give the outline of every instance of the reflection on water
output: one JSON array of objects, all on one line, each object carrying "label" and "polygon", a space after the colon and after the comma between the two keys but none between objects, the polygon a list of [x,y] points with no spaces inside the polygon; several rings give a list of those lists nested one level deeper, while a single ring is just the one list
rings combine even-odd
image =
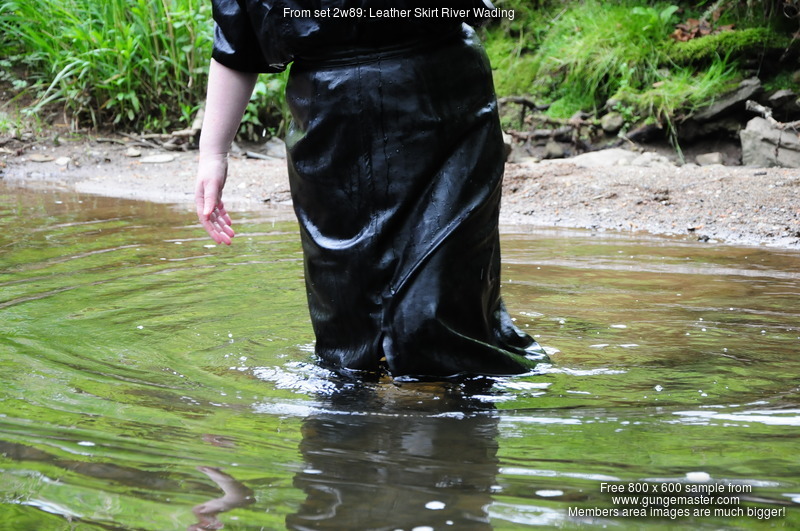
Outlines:
[{"label": "reflection on water", "polygon": [[385,522],[375,527],[389,529],[412,529],[422,526],[440,528],[458,523],[476,529],[492,529],[487,511],[498,470],[497,446],[498,420],[480,401],[465,395],[464,390],[441,384],[406,384],[402,386],[384,385],[345,387],[320,403],[320,410],[305,417],[302,422],[300,450],[305,466],[295,477],[293,484],[307,496],[296,513],[287,517],[287,528],[359,529],[367,522]]},{"label": "reflection on water", "polygon": [[[357,382],[344,380],[314,365],[296,226],[285,212],[243,213],[233,248],[210,247],[190,213],[165,206],[50,193],[31,193],[0,189],[0,486],[0,518],[8,529],[463,529],[599,526],[726,529],[800,526],[800,443],[795,435],[800,421],[800,306],[800,254],[791,251],[726,247],[637,235],[513,227],[504,234],[504,296],[518,323],[549,349],[553,363],[525,376],[453,383]],[[785,512],[768,521],[762,516],[589,517],[575,509],[618,507],[601,484],[667,483],[686,490],[691,485],[748,485],[736,507]]]},{"label": "reflection on water", "polygon": [[188,531],[196,531],[212,529],[220,529],[225,526],[218,518],[219,514],[239,507],[243,507],[254,502],[251,490],[231,476],[218,469],[210,467],[198,467],[198,470],[204,473],[219,486],[225,495],[218,498],[198,504],[191,510],[199,520],[187,528]]}]

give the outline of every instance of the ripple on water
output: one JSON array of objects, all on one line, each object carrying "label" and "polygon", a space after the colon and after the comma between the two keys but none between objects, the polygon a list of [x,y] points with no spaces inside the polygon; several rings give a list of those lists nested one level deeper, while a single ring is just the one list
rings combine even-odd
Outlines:
[{"label": "ripple on water", "polygon": [[800,426],[800,410],[795,409],[791,410],[745,410],[728,413],[716,411],[677,411],[673,413],[681,418],[679,422],[707,425],[716,424],[731,425],[731,423],[741,424],[746,423],[755,423],[772,426]]},{"label": "ripple on water", "polygon": [[[800,503],[797,465],[800,406],[797,397],[800,257],[797,253],[703,245],[657,238],[543,230],[504,236],[504,297],[519,326],[534,333],[553,361],[523,376],[454,382],[366,381],[341,377],[314,364],[296,225],[242,212],[234,246],[208,246],[191,213],[157,205],[64,196],[26,196],[0,191],[0,298],[0,517],[12,528],[61,528],[66,520],[88,528],[177,529],[196,525],[202,504],[248,491],[252,501],[215,516],[227,527],[284,529],[291,521],[318,522],[322,513],[331,528],[353,528],[351,515],[371,515],[361,526],[406,528],[566,526],[583,523],[567,516],[568,506],[603,507],[611,503],[598,489],[602,482],[702,481],[752,485],[759,504],[772,508]],[[789,513],[781,525],[800,527],[799,518]],[[629,520],[608,518],[607,526],[629,526]],[[718,529],[732,522],[716,519],[707,525]],[[680,522],[694,528],[707,524],[697,519]]]}]

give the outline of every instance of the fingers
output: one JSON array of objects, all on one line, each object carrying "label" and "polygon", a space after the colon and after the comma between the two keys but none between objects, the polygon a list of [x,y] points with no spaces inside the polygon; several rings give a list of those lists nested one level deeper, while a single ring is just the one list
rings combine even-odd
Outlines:
[{"label": "fingers", "polygon": [[231,219],[224,206],[221,200],[220,200],[218,204],[218,210],[219,214],[229,228],[232,224],[232,223]]},{"label": "fingers", "polygon": [[196,210],[198,218],[207,234],[218,244],[230,245],[235,234],[231,227],[232,221],[221,200],[221,186],[217,180],[198,179],[195,195]]},{"label": "fingers", "polygon": [[235,234],[234,230],[231,228],[232,222],[221,202],[217,207],[215,207],[207,217],[204,216],[201,220],[203,227],[212,239],[218,244],[222,243],[226,245],[230,245]]},{"label": "fingers", "polygon": [[219,201],[215,210],[213,211],[212,216],[215,216],[215,226],[221,231],[220,236],[225,244],[230,246],[231,240],[236,234],[232,228],[232,221],[223,204],[222,201]]}]

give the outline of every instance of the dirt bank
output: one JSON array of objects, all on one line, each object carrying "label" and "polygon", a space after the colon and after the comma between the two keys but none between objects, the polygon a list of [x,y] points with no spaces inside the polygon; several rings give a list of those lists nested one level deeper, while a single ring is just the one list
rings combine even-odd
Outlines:
[{"label": "dirt bank", "polygon": [[566,161],[561,163],[507,164],[505,184],[504,217],[511,222],[586,228],[643,231],[659,234],[675,234],[699,241],[800,248],[800,171],[774,168],[769,169],[717,166],[650,167],[620,166],[585,168]]},{"label": "dirt bank", "polygon": [[[800,248],[800,169],[763,169],[723,166],[677,166],[660,162],[644,166],[629,160],[588,161],[578,158],[559,161],[525,161],[507,164],[502,219],[504,223],[632,231],[684,235],[687,239],[723,243]],[[125,156],[130,147],[121,140],[113,142],[84,139],[54,145],[50,142],[24,142],[8,139],[0,143],[0,176],[6,185],[71,190],[78,192],[179,204],[193,210],[193,190],[197,151],[173,152],[143,149],[139,157]],[[250,210],[276,206],[289,210],[290,200],[284,159],[253,159],[242,157],[232,157],[225,199],[231,210]],[[153,161],[153,156],[161,156],[162,162]]]}]

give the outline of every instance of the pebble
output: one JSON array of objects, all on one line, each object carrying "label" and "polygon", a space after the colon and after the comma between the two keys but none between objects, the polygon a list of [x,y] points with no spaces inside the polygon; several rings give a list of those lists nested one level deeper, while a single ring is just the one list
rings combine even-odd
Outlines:
[{"label": "pebble", "polygon": [[171,154],[158,154],[156,155],[152,155],[141,158],[141,163],[168,163],[174,161],[176,158],[176,156]]},{"label": "pebble", "polygon": [[28,159],[33,162],[50,162],[55,160],[55,157],[46,154],[34,153],[29,156]]}]

